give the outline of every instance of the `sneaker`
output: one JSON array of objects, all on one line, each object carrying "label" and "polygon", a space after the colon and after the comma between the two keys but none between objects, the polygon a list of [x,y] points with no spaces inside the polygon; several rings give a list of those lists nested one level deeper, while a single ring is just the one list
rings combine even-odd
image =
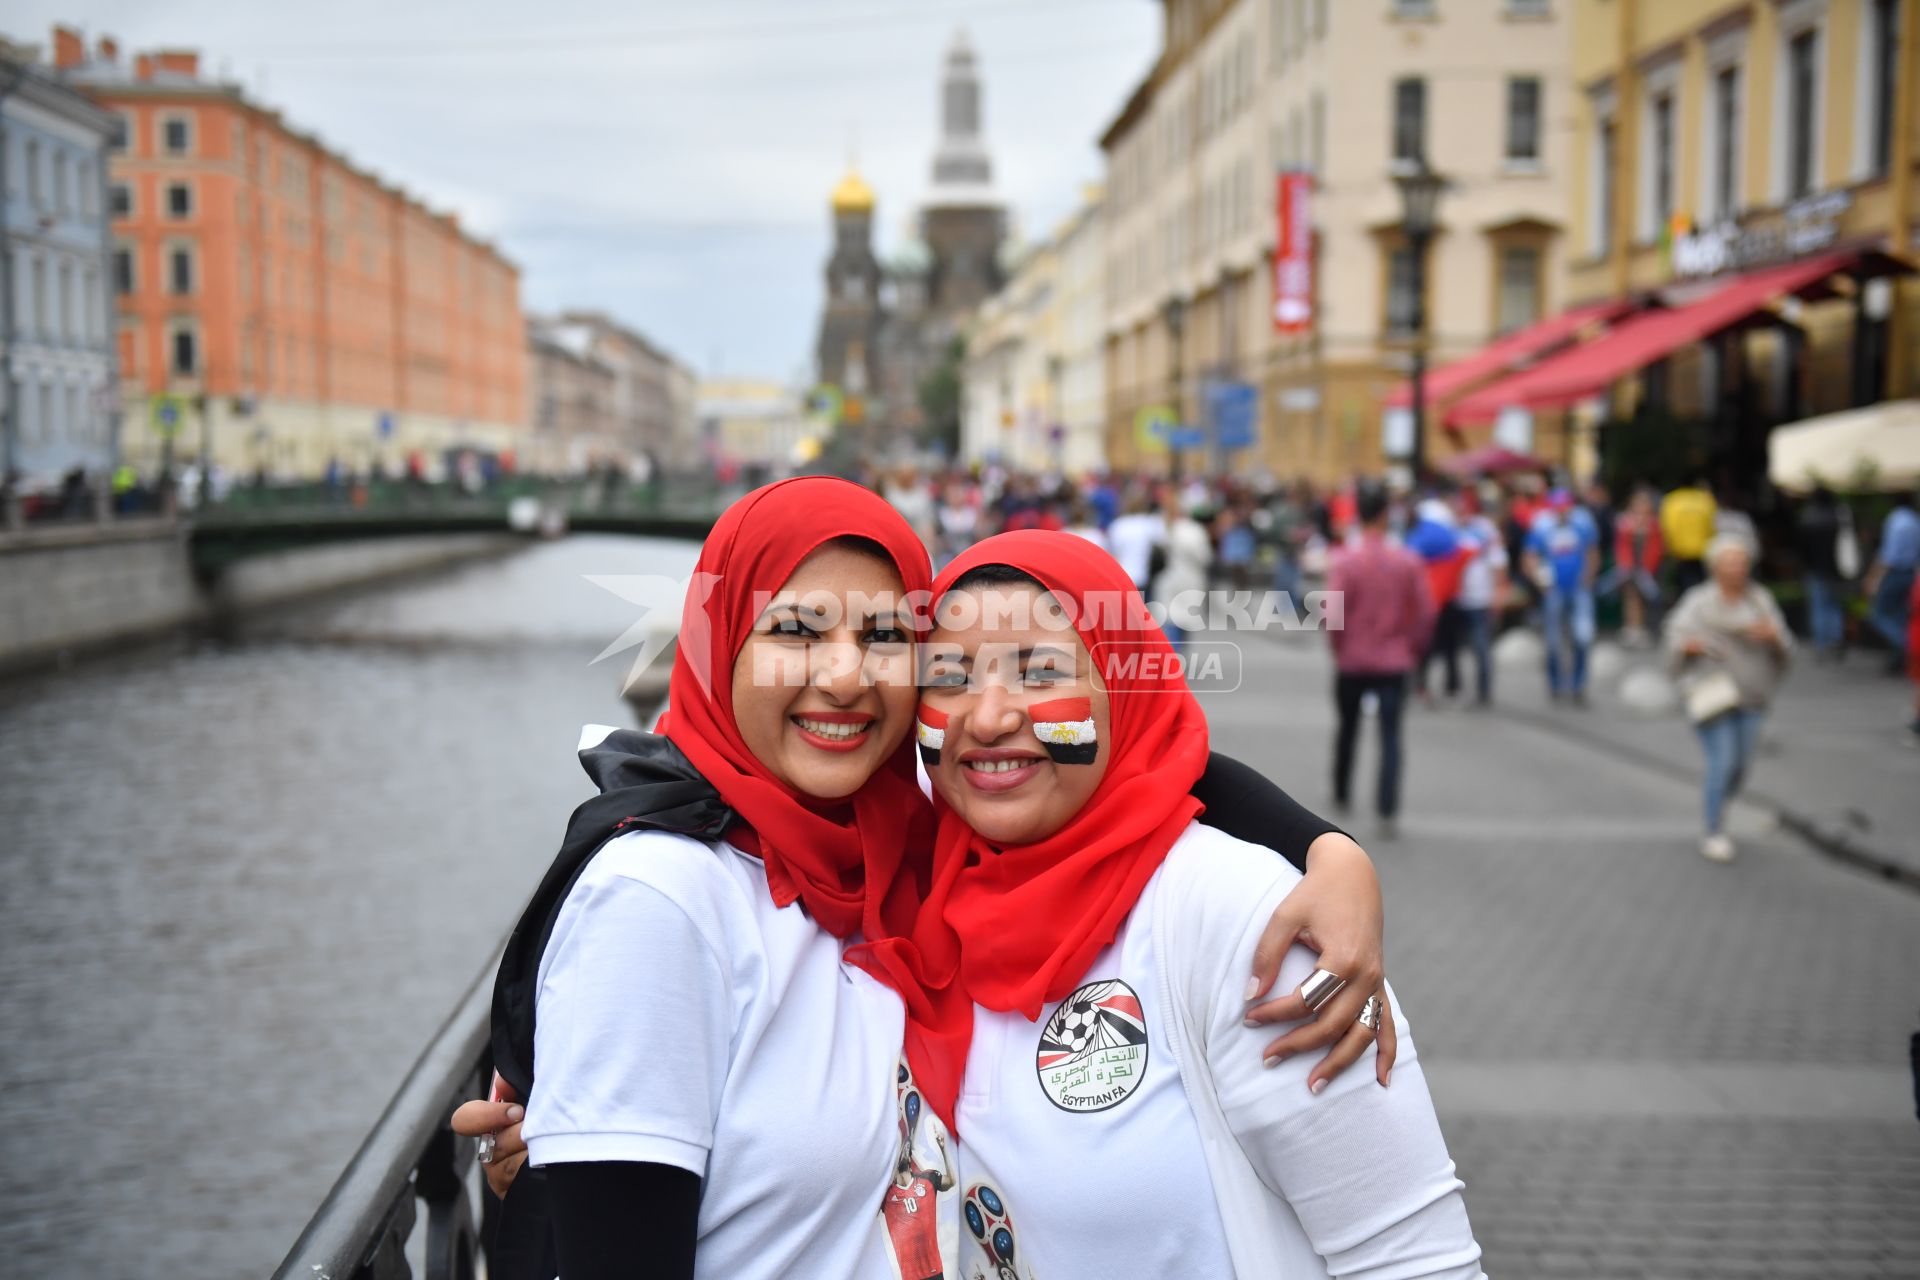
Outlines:
[{"label": "sneaker", "polygon": [[1700,849],[1701,854],[1708,859],[1720,863],[1729,863],[1734,860],[1736,851],[1732,840],[1724,834],[1715,832],[1703,837]]}]

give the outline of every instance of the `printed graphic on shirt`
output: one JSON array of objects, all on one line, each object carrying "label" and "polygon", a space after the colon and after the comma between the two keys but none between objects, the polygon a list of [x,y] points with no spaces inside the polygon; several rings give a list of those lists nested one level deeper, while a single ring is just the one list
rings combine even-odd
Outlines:
[{"label": "printed graphic on shirt", "polygon": [[1072,1112],[1099,1112],[1116,1106],[1138,1090],[1148,1062],[1149,1047],[1143,1008],[1135,991],[1124,981],[1112,980],[1084,984],[1059,1004],[1041,1031],[1035,1063],[1043,1092],[1059,1108]]},{"label": "printed graphic on shirt", "polygon": [[922,703],[917,710],[917,741],[922,762],[930,769],[938,765],[942,752],[949,718],[947,714]]},{"label": "printed graphic on shirt", "polygon": [[957,1253],[958,1237],[950,1238],[943,1253],[939,1196],[956,1185],[946,1146],[944,1128],[937,1116],[924,1116],[927,1129],[939,1154],[939,1168],[923,1165],[917,1147],[926,1106],[903,1059],[897,1073],[897,1111],[901,1143],[893,1181],[884,1195],[881,1211],[886,1229],[889,1251],[901,1280],[945,1280],[946,1272],[943,1257]]},{"label": "printed graphic on shirt", "polygon": [[1062,698],[1034,703],[1029,710],[1035,734],[1056,764],[1093,764],[1097,758],[1098,746],[1090,698]]},{"label": "printed graphic on shirt", "polygon": [[1036,1280],[1030,1269],[1022,1273],[1015,1232],[1011,1216],[998,1192],[987,1183],[975,1183],[966,1190],[962,1210],[968,1229],[986,1256],[991,1272],[981,1270],[977,1265],[971,1274],[973,1280]]}]

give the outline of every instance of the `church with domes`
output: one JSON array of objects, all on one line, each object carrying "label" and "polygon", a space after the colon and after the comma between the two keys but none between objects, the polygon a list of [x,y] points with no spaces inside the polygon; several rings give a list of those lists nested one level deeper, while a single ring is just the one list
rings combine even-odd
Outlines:
[{"label": "church with domes", "polygon": [[816,357],[818,383],[840,402],[842,422],[857,433],[867,456],[919,431],[922,423],[919,389],[976,306],[997,291],[1004,280],[1001,249],[1007,231],[1005,209],[993,193],[991,160],[982,137],[980,70],[972,45],[964,33],[957,33],[945,56],[940,98],[941,134],[933,157],[931,189],[917,216],[918,234],[882,261],[874,249],[875,192],[856,171],[849,170],[831,194],[832,247],[826,266],[826,298],[819,324]]}]

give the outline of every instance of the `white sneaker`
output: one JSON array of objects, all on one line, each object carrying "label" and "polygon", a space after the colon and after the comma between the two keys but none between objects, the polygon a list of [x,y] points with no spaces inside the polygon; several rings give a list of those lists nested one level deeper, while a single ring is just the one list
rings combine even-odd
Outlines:
[{"label": "white sneaker", "polygon": [[1728,863],[1734,860],[1736,851],[1734,844],[1728,836],[1722,833],[1711,833],[1702,838],[1700,850],[1703,856],[1710,860],[1722,863]]}]

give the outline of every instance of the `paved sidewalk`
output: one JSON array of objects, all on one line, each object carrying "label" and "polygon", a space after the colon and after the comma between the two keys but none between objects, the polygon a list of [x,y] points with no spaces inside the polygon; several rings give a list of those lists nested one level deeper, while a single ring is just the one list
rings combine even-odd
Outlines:
[{"label": "paved sidewalk", "polygon": [[[1692,741],[1679,721],[1648,724],[1668,766],[1651,769],[1593,733],[1566,733],[1542,706],[1509,714],[1411,708],[1400,839],[1383,843],[1366,809],[1342,819],[1376,858],[1388,896],[1388,967],[1407,1012],[1493,1279],[1920,1276],[1920,1135],[1906,1050],[1920,996],[1920,894],[1817,855],[1796,835],[1740,815],[1740,859],[1725,867],[1702,859]],[[1239,636],[1248,671],[1237,693],[1203,697],[1217,747],[1258,765],[1312,807],[1327,807],[1334,705],[1323,636]],[[1810,746],[1768,757],[1758,781],[1818,800],[1818,783],[1797,778]],[[1920,787],[1874,809],[1875,819],[1911,830],[1920,816]],[[1356,797],[1371,797],[1376,737],[1364,730]],[[1509,698],[1521,705],[1531,673],[1503,672]],[[1830,738],[1864,732],[1825,706]]]},{"label": "paved sidewalk", "polygon": [[[1765,725],[1757,763],[1743,798],[1773,811],[1783,823],[1828,852],[1876,867],[1894,868],[1920,886],[1920,753],[1908,739],[1913,709],[1913,684],[1885,674],[1879,654],[1858,654],[1842,664],[1819,665],[1802,648]],[[1590,706],[1581,710],[1549,701],[1542,669],[1528,658],[1502,662],[1495,695],[1502,710],[1549,717],[1552,726],[1608,747],[1647,766],[1675,772],[1697,782],[1704,770],[1700,746],[1679,709],[1653,717],[1626,704],[1620,686],[1634,670],[1661,671],[1658,652],[1624,650],[1608,640],[1596,647]]]}]

